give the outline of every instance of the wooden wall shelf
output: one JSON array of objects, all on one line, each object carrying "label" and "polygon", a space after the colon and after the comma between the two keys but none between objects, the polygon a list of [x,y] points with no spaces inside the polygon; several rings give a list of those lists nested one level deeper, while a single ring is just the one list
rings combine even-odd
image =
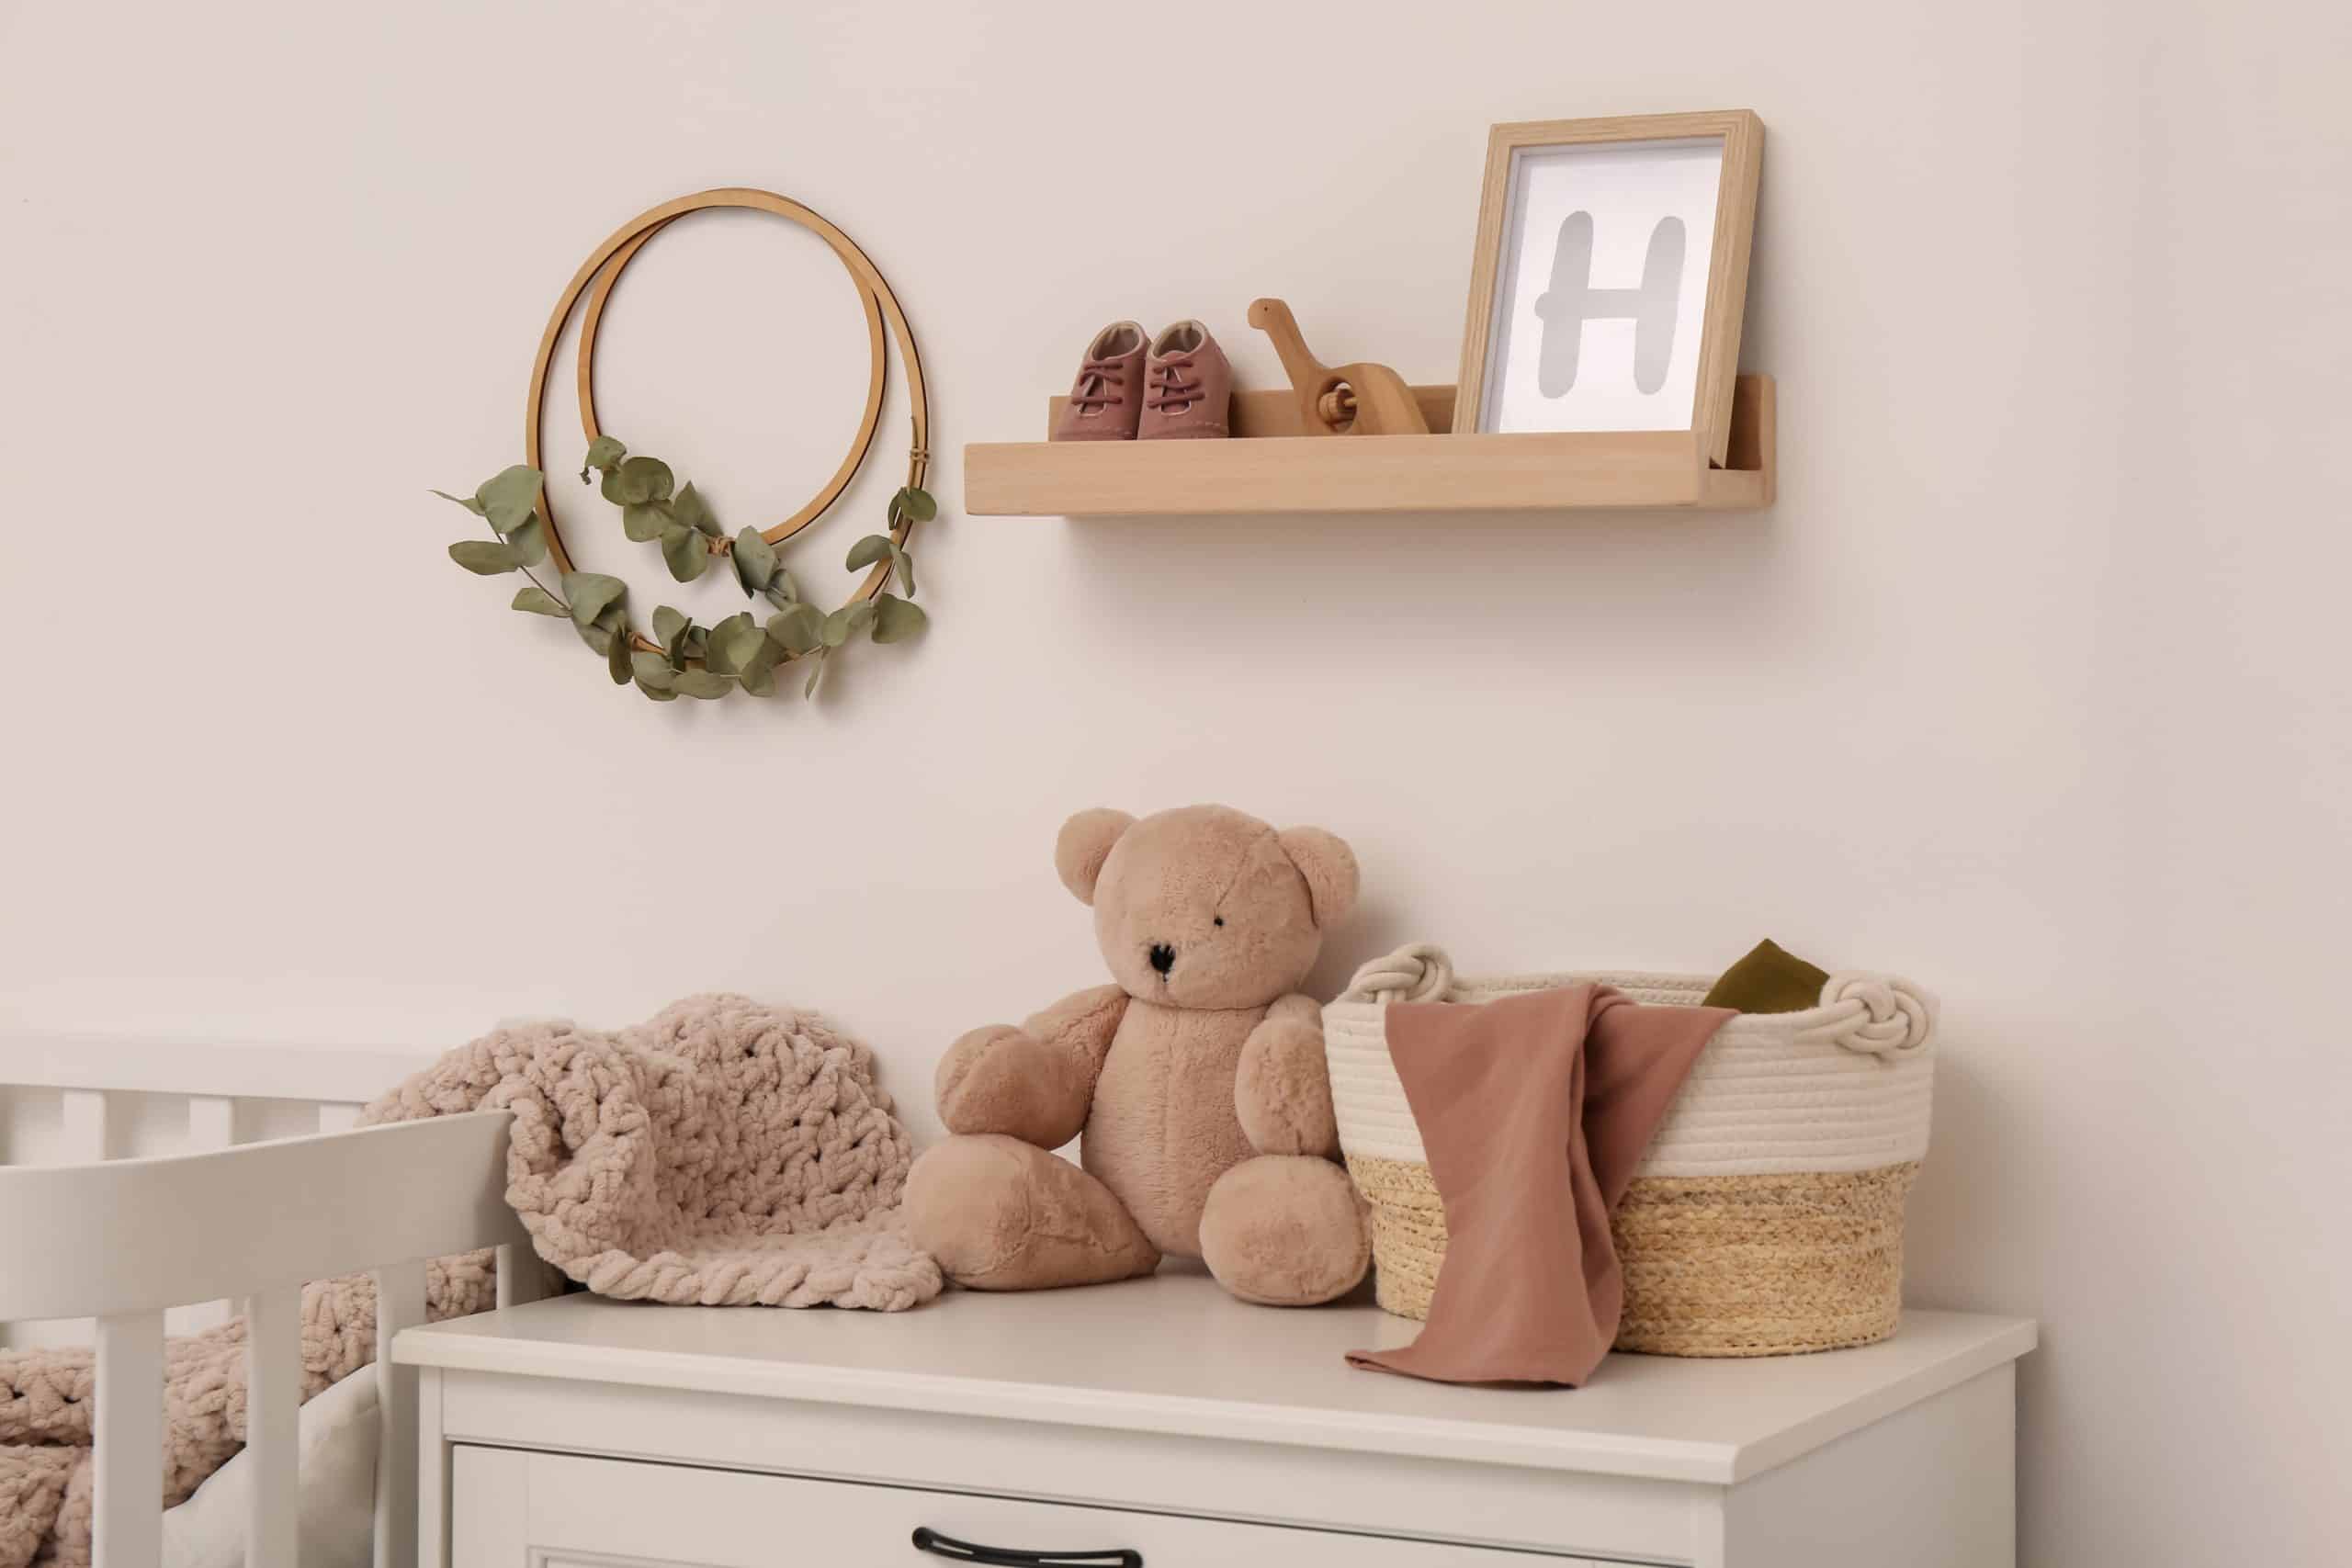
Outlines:
[{"label": "wooden wall shelf", "polygon": [[1755,509],[1774,499],[1776,431],[1773,381],[1765,376],[1737,378],[1726,468],[1710,466],[1702,432],[1454,435],[1449,433],[1455,390],[1451,385],[1412,388],[1433,434],[1305,436],[1291,393],[1282,389],[1236,392],[1232,439],[1093,443],[975,443],[965,446],[964,509],[974,515],[1132,516],[1312,513],[1422,513],[1636,508]]}]

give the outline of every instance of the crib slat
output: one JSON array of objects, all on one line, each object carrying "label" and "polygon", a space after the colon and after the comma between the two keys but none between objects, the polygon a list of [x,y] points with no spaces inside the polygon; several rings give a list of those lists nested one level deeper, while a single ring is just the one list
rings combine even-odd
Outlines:
[{"label": "crib slat", "polygon": [[101,1317],[96,1325],[96,1434],[94,1465],[94,1562],[96,1568],[158,1568],[161,1558],[164,1314],[158,1309]]},{"label": "crib slat", "polygon": [[299,1415],[302,1372],[300,1362],[300,1285],[295,1284],[254,1292],[246,1302],[248,1522],[246,1568],[298,1568],[298,1499]]},{"label": "crib slat", "polygon": [[102,1089],[70,1089],[62,1091],[63,1126],[67,1161],[73,1163],[95,1162],[111,1158],[113,1142],[113,1108],[109,1095]]},{"label": "crib slat", "polygon": [[[191,1095],[187,1100],[187,1145],[191,1151],[228,1148],[236,1145],[236,1100],[223,1096]],[[195,1333],[226,1323],[232,1310],[229,1301],[220,1299],[184,1307],[167,1318],[168,1333]]]},{"label": "crib slat", "polygon": [[377,1296],[376,1371],[379,1381],[380,1437],[376,1502],[375,1561],[379,1564],[407,1564],[415,1562],[418,1445],[416,1406],[417,1369],[393,1365],[390,1354],[391,1340],[400,1330],[426,1321],[426,1266],[423,1259],[374,1269]]},{"label": "crib slat", "polygon": [[358,1105],[337,1103],[322,1103],[316,1109],[317,1129],[322,1133],[332,1133],[348,1130],[356,1125],[360,1109]]},{"label": "crib slat", "polygon": [[187,1101],[188,1145],[192,1150],[231,1147],[235,1144],[235,1100],[227,1097],[214,1096],[190,1096]]},{"label": "crib slat", "polygon": [[495,1247],[495,1304],[500,1309],[540,1300],[549,1293],[549,1271],[531,1246],[524,1243],[511,1243]]}]

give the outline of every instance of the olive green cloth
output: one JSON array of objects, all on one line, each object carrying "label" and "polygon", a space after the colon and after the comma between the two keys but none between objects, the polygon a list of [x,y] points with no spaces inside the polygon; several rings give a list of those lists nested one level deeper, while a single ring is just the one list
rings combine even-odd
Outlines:
[{"label": "olive green cloth", "polygon": [[1726,1008],[1747,1013],[1776,1013],[1804,1010],[1819,1006],[1828,973],[1792,954],[1767,938],[1723,974],[1703,999],[1702,1006]]}]

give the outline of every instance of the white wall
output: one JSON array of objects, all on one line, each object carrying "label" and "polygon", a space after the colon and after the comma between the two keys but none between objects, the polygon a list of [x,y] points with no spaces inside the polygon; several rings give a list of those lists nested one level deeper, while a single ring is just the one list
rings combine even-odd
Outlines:
[{"label": "white wall", "polygon": [[[1097,978],[1085,919],[1051,877],[1050,836],[1068,809],[1216,799],[1341,831],[1362,853],[1370,897],[1322,976],[1408,936],[1442,939],[1473,966],[1722,963],[1767,932],[1821,958],[1910,971],[1949,998],[1938,1147],[1915,1207],[1914,1294],[2045,1318],[2025,1383],[2026,1560],[2041,1567],[2339,1561],[2347,1547],[2346,1005],[2333,994],[2346,926],[2346,24],[2341,6],[1820,4],[1058,6],[455,4],[125,6],[0,5],[0,449],[12,494],[0,540],[9,629],[0,1026],[406,1043],[461,1041],[495,1015],[553,1010],[616,1024],[694,987],[735,987],[822,1005],[873,1040],[926,1128],[929,1061],[952,1035]],[[1750,105],[1770,128],[1746,364],[1781,378],[1782,500],[1770,514],[1088,524],[955,518],[963,442],[1029,436],[1097,324],[1204,314],[1254,377],[1274,373],[1241,311],[1261,292],[1288,296],[1319,352],[1453,378],[1486,126],[1505,118]],[[611,225],[677,191],[735,181],[784,189],[842,222],[899,286],[934,374],[944,523],[918,539],[934,633],[911,649],[864,649],[824,704],[656,707],[606,686],[591,655],[441,558],[467,518],[430,497],[512,462],[530,347],[562,281]],[[848,288],[804,237],[723,219],[663,239],[616,299],[601,386],[607,426],[680,462],[736,521],[781,513],[829,470],[861,372]],[[848,515],[794,560],[821,582],[898,479],[877,459]],[[626,569],[648,608],[664,581],[595,508],[572,506],[584,557]]]}]

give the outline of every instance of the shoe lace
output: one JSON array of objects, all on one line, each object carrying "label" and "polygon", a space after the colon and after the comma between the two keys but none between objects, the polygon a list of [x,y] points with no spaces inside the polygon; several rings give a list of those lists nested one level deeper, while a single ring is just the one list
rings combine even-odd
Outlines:
[{"label": "shoe lace", "polygon": [[1180,374],[1193,369],[1193,360],[1189,355],[1170,356],[1153,363],[1148,374],[1158,381],[1147,397],[1146,407],[1153,412],[1183,412],[1198,400],[1202,383],[1197,379],[1182,379]]},{"label": "shoe lace", "polygon": [[1125,402],[1124,391],[1114,394],[1105,389],[1124,386],[1124,371],[1117,359],[1089,359],[1082,362],[1079,386],[1069,400],[1072,406],[1081,410],[1090,410]]}]

